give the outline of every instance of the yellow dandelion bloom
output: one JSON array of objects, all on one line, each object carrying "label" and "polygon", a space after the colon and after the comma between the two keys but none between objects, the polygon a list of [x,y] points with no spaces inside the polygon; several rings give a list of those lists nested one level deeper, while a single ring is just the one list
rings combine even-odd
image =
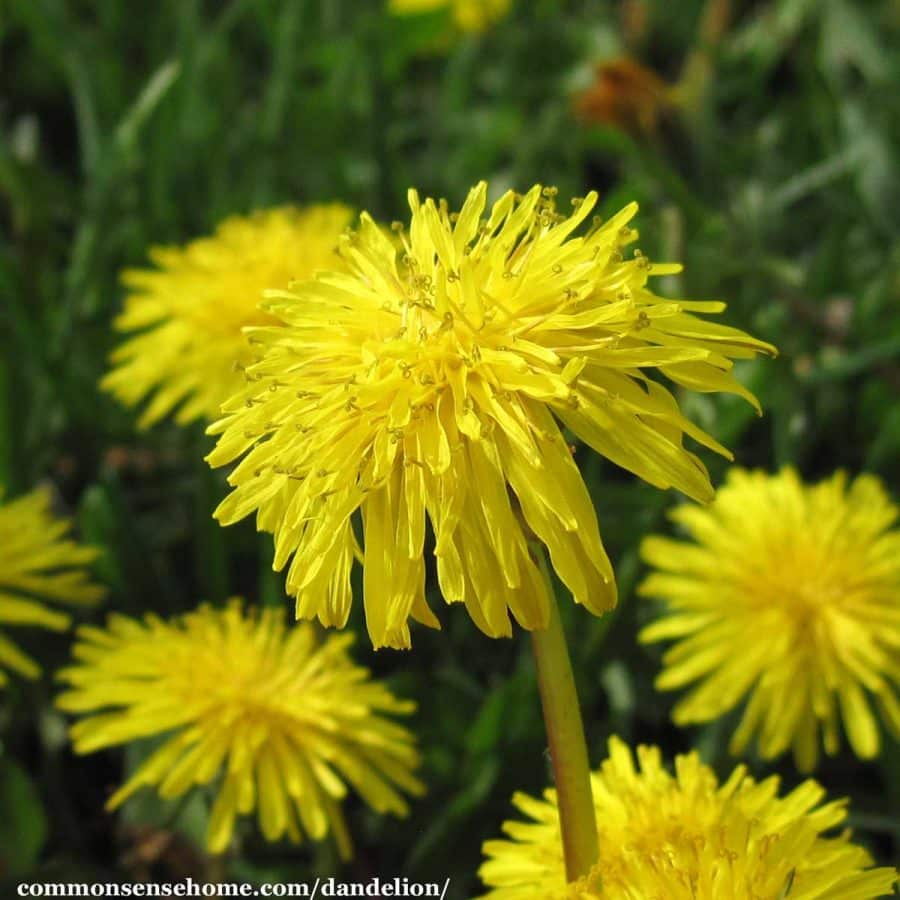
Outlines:
[{"label": "yellow dandelion bloom", "polygon": [[[56,518],[50,512],[51,495],[48,490],[41,488],[0,506],[0,625],[35,626],[56,631],[68,629],[71,619],[69,614],[50,608],[36,598],[74,605],[89,605],[102,598],[104,591],[100,586],[91,583],[85,566],[96,558],[99,552],[97,548],[79,545],[65,537],[72,527],[69,521]],[[31,680],[40,674],[40,666],[0,632],[0,686],[9,681],[3,667]],[[4,491],[0,486],[0,501]]]},{"label": "yellow dandelion bloom", "polygon": [[310,277],[318,268],[336,268],[334,249],[340,234],[351,220],[351,211],[343,205],[333,204],[300,208],[284,207],[228,218],[218,226],[213,236],[194,240],[183,247],[157,247],[149,252],[155,268],[124,271],[122,280],[129,292],[115,326],[120,332],[138,333],[126,339],[111,355],[113,367],[100,384],[126,406],[135,406],[150,398],[139,419],[139,427],[148,427],[177,409],[176,420],[182,425],[201,418],[214,419],[221,404],[243,385],[242,369],[256,358],[241,332],[245,327],[274,321],[258,308],[265,288],[284,287],[293,279]]},{"label": "yellow dandelion bloom", "polygon": [[512,802],[530,821],[509,821],[502,827],[509,839],[489,841],[484,844],[485,861],[478,872],[489,889],[483,900],[714,900],[867,900],[889,894],[897,876],[892,868],[870,868],[872,861],[864,849],[851,843],[848,830],[835,835],[825,834],[846,819],[845,801],[824,802],[825,790],[810,779],[783,797],[778,795],[779,781],[774,776],[757,783],[739,765],[723,785],[694,752],[676,758],[674,776],[663,767],[659,748],[642,746],[637,749],[637,768],[631,750],[618,738],[609,742],[609,757],[591,777],[599,836],[599,860],[587,877],[567,887],[555,790],[545,790],[543,800],[517,793]]},{"label": "yellow dandelion bloom", "polygon": [[[426,516],[432,527],[438,583],[447,602],[462,601],[478,627],[491,636],[511,635],[510,612],[525,629],[546,628],[550,603],[522,525],[548,548],[554,568],[579,602],[598,615],[615,605],[615,586],[592,504],[561,429],[565,426],[603,455],[660,488],[674,487],[708,501],[714,495],[702,462],[682,445],[683,434],[727,456],[728,451],[683,416],[673,395],[646,370],[655,369],[678,384],[703,391],[730,391],[755,400],[731,375],[732,360],[773,349],[736,329],[708,322],[693,313],[720,312],[724,304],[660,300],[645,286],[649,275],[678,271],[679,266],[654,264],[638,252],[626,260],[621,249],[637,235],[629,226],[636,204],[576,235],[598,199],[593,191],[566,216],[556,212],[552,189],[536,186],[523,196],[508,191],[484,217],[487,188],[483,182],[471,191],[459,215],[410,191],[411,228],[399,227],[400,251],[364,213],[357,233],[343,237],[340,250],[347,272],[324,273],[287,291],[269,291],[267,310],[281,322],[249,333],[262,359],[247,369],[247,387],[223,407],[223,418],[208,429],[221,437],[207,460],[216,467],[244,457],[228,478],[235,488],[214,513],[226,525],[256,510],[258,528],[275,533],[275,568],[281,570],[293,554],[286,581],[300,617],[318,617],[325,625],[345,625],[351,604],[350,571],[356,555],[364,561],[364,600],[369,633],[375,646],[409,647],[408,618],[439,627],[424,598]],[[364,550],[359,550],[351,522],[359,509]]]},{"label": "yellow dandelion bloom", "polygon": [[107,802],[112,811],[142,786],[155,786],[163,798],[177,798],[196,785],[218,785],[206,835],[210,852],[223,852],[230,840],[237,816],[255,810],[264,838],[274,841],[286,836],[298,843],[304,834],[319,841],[331,830],[345,856],[350,845],[339,804],[350,786],[377,812],[405,815],[409,809],[402,793],[421,794],[423,786],[413,773],[419,761],[412,734],[387,717],[411,713],[415,705],[398,699],[348,657],[351,635],[333,636],[318,644],[313,627],[305,624],[288,629],[277,611],[244,612],[236,598],[223,611],[204,606],[182,617],[167,622],[151,614],[141,621],[113,614],[106,628],[83,627],[74,649],[75,664],[57,675],[69,687],[56,701],[61,710],[87,715],[70,728],[75,751],[85,753],[151,736],[166,736],[162,744]]},{"label": "yellow dandelion bloom", "polygon": [[425,13],[448,8],[452,10],[454,21],[459,29],[469,32],[481,32],[505,17],[509,11],[512,0],[389,0],[389,9],[393,14],[402,15]]},{"label": "yellow dandelion bloom", "polygon": [[668,611],[640,634],[643,641],[677,640],[667,652],[657,686],[665,691],[696,683],[691,692],[675,706],[675,721],[681,725],[713,720],[750,697],[731,743],[732,753],[740,753],[755,734],[762,757],[772,758],[792,747],[799,768],[809,771],[816,765],[821,740],[828,755],[838,752],[840,718],[855,753],[868,759],[880,752],[879,730],[872,709],[873,699],[886,724],[900,737],[900,530],[893,527],[899,513],[876,477],[863,475],[849,484],[841,472],[815,486],[805,486],[791,468],[776,475],[733,469],[710,507],[679,506],[670,516],[690,533],[693,543],[653,536],[642,545],[643,558],[658,569],[639,588],[640,594],[665,599]]}]

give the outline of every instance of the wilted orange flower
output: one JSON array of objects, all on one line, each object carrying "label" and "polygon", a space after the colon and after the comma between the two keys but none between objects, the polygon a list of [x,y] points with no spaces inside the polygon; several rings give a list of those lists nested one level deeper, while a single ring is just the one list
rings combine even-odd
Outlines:
[{"label": "wilted orange flower", "polygon": [[596,66],[594,83],[575,98],[575,110],[578,117],[586,123],[612,125],[630,133],[652,133],[656,131],[661,117],[670,105],[668,85],[653,71],[628,57],[621,57],[600,63]]}]

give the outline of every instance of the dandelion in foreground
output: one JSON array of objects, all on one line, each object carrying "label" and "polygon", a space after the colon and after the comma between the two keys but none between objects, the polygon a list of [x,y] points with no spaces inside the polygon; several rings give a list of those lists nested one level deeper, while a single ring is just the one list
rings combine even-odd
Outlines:
[{"label": "dandelion in foreground", "polygon": [[[78,606],[90,605],[101,599],[104,593],[101,587],[91,583],[86,566],[99,555],[98,548],[79,545],[65,537],[71,529],[71,522],[51,516],[50,508],[51,497],[48,490],[41,488],[0,506],[0,625],[35,626],[61,632],[70,626],[70,614],[50,608],[37,598]],[[8,682],[4,668],[32,680],[40,674],[40,666],[0,632],[0,686]],[[0,501],[4,491],[0,486]]]},{"label": "dandelion in foreground", "polygon": [[643,641],[677,640],[665,655],[657,686],[668,691],[693,684],[693,690],[675,706],[675,721],[682,725],[715,719],[748,699],[730,749],[739,754],[755,734],[762,757],[771,759],[791,747],[801,770],[814,768],[822,741],[828,755],[838,752],[840,718],[854,752],[865,759],[878,754],[881,743],[872,701],[891,730],[900,737],[900,665],[900,531],[894,527],[899,512],[876,477],[864,475],[849,483],[841,472],[815,486],[804,485],[791,468],[776,475],[733,469],[710,507],[680,506],[670,516],[691,534],[692,543],[651,536],[642,543],[643,558],[657,569],[641,584],[640,593],[665,600],[666,612],[640,634]]},{"label": "dandelion in foreground", "polygon": [[331,636],[319,645],[312,625],[286,628],[281,614],[271,609],[246,613],[235,599],[223,611],[204,606],[170,623],[150,614],[140,621],[113,614],[106,629],[82,627],[74,650],[75,664],[58,674],[68,688],[56,701],[61,710],[87,715],[71,727],[75,751],[86,753],[152,736],[165,736],[162,744],[107,802],[112,811],[142,786],[156,786],[162,798],[177,798],[196,785],[218,784],[206,835],[210,852],[222,852],[230,841],[236,817],[255,810],[263,836],[272,842],[286,836],[298,843],[304,834],[319,841],[331,830],[344,857],[350,854],[350,841],[339,805],[350,786],[377,812],[404,815],[409,811],[402,792],[419,795],[424,787],[412,773],[419,763],[412,735],[387,717],[409,714],[414,704],[398,699],[351,660],[346,650],[352,635]]},{"label": "dandelion in foreground", "polygon": [[614,737],[609,744],[609,757],[591,777],[599,836],[599,860],[588,876],[567,887],[559,838],[559,818],[554,789],[545,791],[543,800],[517,793],[512,802],[530,821],[509,821],[502,826],[509,839],[485,842],[480,877],[490,889],[484,900],[725,900],[781,900],[867,900],[889,894],[897,876],[892,868],[870,868],[872,861],[864,849],[851,843],[849,833],[827,834],[847,817],[844,801],[824,802],[825,790],[810,779],[783,797],[778,795],[779,781],[773,776],[757,784],[740,765],[723,785],[694,752],[676,758],[674,776],[663,767],[659,748],[642,746],[637,749],[637,768],[630,748]]},{"label": "dandelion in foreground", "polygon": [[334,246],[351,219],[351,210],[337,203],[304,208],[284,207],[228,218],[218,226],[213,236],[197,239],[182,247],[158,247],[149,252],[155,268],[125,271],[122,280],[129,291],[123,311],[114,324],[119,331],[132,334],[111,355],[113,367],[100,384],[126,406],[135,406],[150,398],[139,419],[140,428],[151,426],[177,408],[175,419],[182,425],[201,418],[214,419],[222,403],[241,387],[243,368],[256,358],[241,332],[244,327],[273,322],[272,318],[258,309],[264,288],[285,287],[292,279],[309,277],[319,268],[335,268]]},{"label": "dandelion in foreground", "polygon": [[[756,401],[731,375],[732,361],[774,349],[738,330],[695,316],[723,310],[721,302],[662,301],[646,287],[648,276],[678,271],[680,266],[655,264],[637,251],[627,260],[621,252],[637,235],[629,226],[636,204],[576,235],[598,201],[595,192],[575,201],[571,215],[556,211],[553,189],[534,186],[524,197],[509,191],[485,214],[487,186],[474,187],[458,215],[410,190],[411,227],[396,225],[401,250],[363,213],[359,230],[341,240],[345,273],[323,273],[286,291],[269,291],[267,310],[280,324],[250,331],[261,361],[248,367],[246,388],[223,407],[224,416],[208,429],[220,439],[207,460],[216,467],[243,457],[228,479],[235,488],[214,513],[226,525],[256,511],[258,528],[275,533],[275,568],[282,569],[293,555],[286,579],[300,617],[317,617],[326,625],[344,626],[351,606],[350,572],[355,556],[364,561],[364,600],[369,633],[375,646],[409,647],[408,618],[439,627],[424,597],[426,518],[431,521],[439,586],[447,602],[463,602],[478,627],[492,637],[512,634],[509,612],[524,629],[547,628],[550,597],[527,544],[532,537],[547,546],[554,567],[577,601],[597,615],[615,605],[614,574],[604,551],[594,509],[562,431],[563,426],[614,462],[661,488],[673,487],[707,501],[714,495],[703,463],[681,443],[684,435],[727,456],[728,451],[683,416],[673,395],[657,379],[654,370],[679,385],[702,391],[729,391]],[[360,511],[364,549],[358,547],[351,520]]]}]

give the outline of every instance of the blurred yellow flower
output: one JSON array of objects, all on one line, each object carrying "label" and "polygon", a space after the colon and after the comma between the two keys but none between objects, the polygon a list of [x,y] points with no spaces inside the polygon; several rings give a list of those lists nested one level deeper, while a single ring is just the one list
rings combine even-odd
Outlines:
[{"label": "blurred yellow flower", "polygon": [[114,809],[142,786],[156,786],[162,798],[180,797],[195,785],[218,784],[207,833],[209,851],[219,853],[228,846],[236,817],[256,810],[261,832],[270,842],[286,836],[298,843],[304,833],[319,841],[331,830],[344,856],[350,855],[350,843],[339,804],[349,785],[377,812],[405,815],[409,809],[401,791],[419,795],[424,787],[412,773],[419,761],[412,734],[385,716],[410,714],[415,705],[397,699],[346,653],[353,636],[331,636],[319,645],[312,625],[285,627],[282,614],[271,609],[244,613],[236,598],[222,611],[205,606],[169,623],[149,613],[143,622],[113,614],[106,629],[83,627],[74,650],[75,664],[57,675],[70,688],[58,697],[57,706],[72,713],[90,714],[70,728],[75,750],[83,754],[146,737],[166,735],[163,743],[110,799],[107,808]]},{"label": "blurred yellow flower", "polygon": [[[536,186],[523,196],[507,191],[484,218],[487,188],[483,182],[471,191],[459,215],[410,191],[411,228],[396,225],[402,244],[400,251],[364,213],[359,231],[342,239],[340,252],[348,272],[328,273],[284,291],[269,291],[267,309],[281,324],[250,331],[262,361],[247,368],[247,388],[223,407],[224,416],[208,430],[221,436],[208,461],[216,467],[244,457],[228,478],[236,488],[214,513],[226,525],[256,511],[258,528],[275,533],[275,569],[289,565],[286,588],[297,598],[297,615],[344,626],[351,606],[350,569],[357,555],[364,561],[364,598],[368,631],[375,646],[408,647],[408,618],[439,627],[424,596],[426,513],[434,533],[438,583],[447,602],[463,601],[476,625],[492,637],[512,634],[509,611],[524,629],[546,628],[550,598],[529,549],[526,530],[548,547],[553,566],[576,600],[598,615],[615,605],[614,573],[602,545],[594,509],[560,425],[565,425],[595,450],[658,487],[674,487],[705,501],[714,496],[705,467],[682,443],[683,434],[727,456],[727,450],[682,416],[673,394],[644,370],[655,369],[678,384],[703,391],[729,391],[754,400],[731,376],[732,360],[774,349],[734,328],[709,323],[691,313],[722,311],[722,303],[663,301],[646,289],[647,276],[678,271],[680,266],[653,264],[638,251],[628,260],[620,252],[637,234],[627,224],[638,208],[633,203],[604,223],[596,219],[583,236],[573,236],[597,203],[595,192],[575,201],[571,215],[556,212],[553,189]],[[365,551],[359,550],[350,520],[361,511]]]},{"label": "blurred yellow flower", "polygon": [[587,877],[567,887],[555,790],[545,790],[543,800],[516,793],[512,803],[532,821],[509,821],[502,826],[509,839],[489,841],[483,846],[487,859],[478,872],[489,889],[484,900],[720,900],[781,900],[867,900],[889,894],[897,874],[890,868],[871,869],[871,859],[865,850],[851,843],[847,830],[831,837],[824,834],[846,819],[846,805],[842,800],[822,804],[826,791],[810,779],[782,798],[778,796],[779,780],[773,776],[757,784],[740,765],[720,787],[713,771],[694,752],[676,758],[674,776],[663,767],[659,748],[642,746],[637,749],[638,768],[629,748],[615,737],[609,742],[609,757],[591,777],[599,836],[599,861]]},{"label": "blurred yellow flower", "polygon": [[423,13],[443,9],[451,9],[455,23],[462,31],[479,32],[483,31],[506,16],[511,6],[511,0],[389,0],[389,9],[393,14],[402,15]]},{"label": "blurred yellow flower", "polygon": [[115,325],[120,332],[139,332],[125,340],[111,355],[113,367],[100,384],[126,406],[136,406],[152,395],[138,421],[141,428],[150,426],[177,408],[176,421],[183,424],[202,418],[215,419],[222,403],[243,385],[242,369],[256,358],[241,330],[245,327],[274,321],[258,309],[264,289],[286,287],[292,279],[310,277],[319,268],[333,269],[339,263],[333,251],[341,233],[353,216],[346,206],[331,204],[300,208],[284,207],[228,218],[218,226],[213,236],[194,240],[183,247],[154,247],[149,255],[156,268],[124,271],[122,281],[130,292]]},{"label": "blurred yellow flower", "polygon": [[[0,625],[36,626],[56,631],[66,630],[72,620],[69,614],[49,608],[37,598],[75,605],[89,605],[101,599],[105,591],[99,586],[91,583],[85,566],[98,556],[99,549],[80,545],[64,537],[71,529],[70,522],[52,516],[50,510],[51,496],[48,490],[41,488],[0,506]],[[0,686],[9,681],[3,667],[29,679],[37,678],[41,667],[0,632]],[[4,492],[0,486],[0,501]]]},{"label": "blurred yellow flower", "polygon": [[826,753],[838,752],[840,717],[855,754],[868,759],[880,752],[879,730],[870,705],[874,700],[886,724],[900,737],[900,531],[893,527],[899,513],[876,477],[864,475],[849,484],[842,472],[815,486],[805,486],[791,468],[776,475],[733,469],[710,508],[681,505],[670,514],[695,540],[690,543],[655,536],[644,539],[642,555],[659,570],[645,579],[638,592],[667,601],[667,613],[640,633],[644,642],[674,639],[678,642],[667,652],[657,686],[666,691],[699,682],[675,707],[674,720],[681,725],[715,719],[748,698],[741,723],[732,737],[731,751],[740,754],[755,733],[762,757],[773,758],[791,747],[801,770],[812,770],[818,759],[821,731]]}]

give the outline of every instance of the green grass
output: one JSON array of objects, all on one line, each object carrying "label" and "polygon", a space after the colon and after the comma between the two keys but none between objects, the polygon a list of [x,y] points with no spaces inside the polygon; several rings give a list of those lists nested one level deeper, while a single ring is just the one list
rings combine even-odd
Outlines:
[{"label": "green grass", "polygon": [[[598,187],[604,214],[634,198],[640,202],[641,247],[652,258],[681,259],[687,269],[667,285],[673,294],[729,300],[728,321],[778,345],[779,359],[746,364],[742,376],[767,410],[762,420],[737,399],[686,397],[687,413],[734,450],[739,464],[772,468],[791,462],[811,479],[841,468],[877,472],[900,499],[900,250],[898,243],[900,112],[897,8],[888,2],[786,0],[769,4],[739,4],[730,28],[710,54],[713,73],[690,112],[671,113],[655,135],[634,135],[573,119],[571,94],[589,82],[594,60],[625,51],[673,81],[694,47],[701,4],[630,3],[647,14],[642,28],[623,30],[618,8],[599,2],[521,2],[510,19],[481,36],[446,37],[446,15],[391,21],[375,3],[165,0],[145,6],[112,1],[8,0],[0,8],[0,56],[5,88],[0,106],[0,189],[5,237],[0,249],[0,480],[13,495],[50,480],[86,538],[106,548],[97,573],[111,586],[110,608],[168,613],[239,592],[263,602],[283,603],[281,580],[267,571],[271,550],[248,523],[222,531],[209,515],[226,486],[201,460],[211,443],[200,428],[134,431],[134,417],[96,389],[113,341],[110,324],[122,301],[117,272],[144,261],[148,245],[196,237],[228,214],[271,204],[342,199],[387,221],[404,216],[407,186],[459,203],[470,185],[485,177],[498,189],[556,183],[563,197]],[[372,652],[361,638],[355,655],[421,705],[417,721],[430,791],[408,821],[387,824],[352,802],[348,811],[359,854],[343,874],[452,878],[451,899],[473,894],[482,839],[497,834],[514,790],[538,791],[549,778],[527,637],[489,642],[460,611],[437,602],[445,631],[416,634],[412,653]],[[206,806],[196,797],[179,812],[149,796],[130,802],[119,822],[101,811],[105,796],[139,751],[76,759],[67,748],[49,674],[38,685],[15,683],[0,705],[0,804],[11,815],[0,845],[0,875],[33,880],[104,880],[140,875],[134,845],[161,828],[185,834],[148,867],[152,878],[174,877],[182,864],[200,878],[206,863],[190,842],[202,832]],[[670,700],[651,689],[659,659],[634,640],[645,611],[633,598],[640,535],[664,526],[664,508],[676,502],[588,454],[579,455],[620,581],[622,601],[616,613],[599,621],[563,602],[594,760],[600,760],[607,735],[660,742],[669,755],[695,745],[725,774],[728,723],[682,732],[669,723]],[[900,847],[900,747],[889,743],[880,761],[864,765],[845,752],[816,773],[832,793],[853,799],[852,825],[880,860],[896,860]],[[227,871],[234,876],[290,881],[335,871],[334,849],[265,846],[251,828]],[[30,636],[26,642],[50,672],[67,657],[68,636]],[[789,785],[799,780],[789,762],[772,768],[750,760],[755,772],[778,770]],[[706,458],[717,482],[725,464]]]}]

